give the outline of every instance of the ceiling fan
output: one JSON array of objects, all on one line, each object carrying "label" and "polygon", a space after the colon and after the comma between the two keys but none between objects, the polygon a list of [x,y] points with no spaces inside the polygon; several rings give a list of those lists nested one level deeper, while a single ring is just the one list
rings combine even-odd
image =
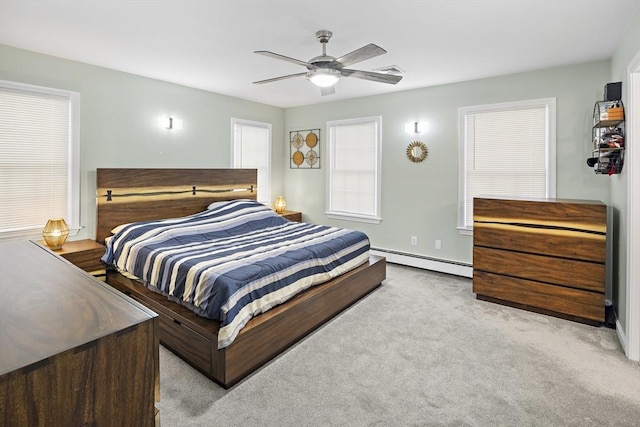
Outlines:
[{"label": "ceiling fan", "polygon": [[[321,96],[335,94],[334,86],[341,77],[351,77],[383,83],[396,84],[403,78],[399,75],[380,72],[355,70],[344,68],[350,65],[367,60],[386,53],[385,50],[374,44],[368,44],[339,58],[335,58],[326,54],[326,45],[332,36],[332,32],[327,30],[316,31],[317,40],[322,44],[322,55],[314,57],[306,62],[268,51],[255,51],[254,53],[294,63],[306,67],[308,71],[252,82],[256,84],[263,84],[296,77],[304,76],[321,89]],[[397,67],[391,67],[392,71],[398,71]]]}]

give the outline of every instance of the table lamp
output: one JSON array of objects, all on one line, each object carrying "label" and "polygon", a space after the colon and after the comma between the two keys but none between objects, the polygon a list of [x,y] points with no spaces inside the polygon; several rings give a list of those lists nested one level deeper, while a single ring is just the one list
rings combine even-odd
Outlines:
[{"label": "table lamp", "polygon": [[43,230],[43,237],[48,247],[53,250],[57,250],[61,248],[65,242],[69,234],[69,230],[68,226],[63,218],[59,218],[55,219],[49,219],[46,225]]}]

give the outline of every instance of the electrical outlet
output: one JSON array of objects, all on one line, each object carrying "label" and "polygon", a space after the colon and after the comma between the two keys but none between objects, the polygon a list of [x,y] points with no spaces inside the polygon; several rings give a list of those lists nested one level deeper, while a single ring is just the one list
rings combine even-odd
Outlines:
[{"label": "electrical outlet", "polygon": [[435,249],[441,249],[441,240],[435,240]]},{"label": "electrical outlet", "polygon": [[417,236],[411,236],[411,245],[417,245]]}]

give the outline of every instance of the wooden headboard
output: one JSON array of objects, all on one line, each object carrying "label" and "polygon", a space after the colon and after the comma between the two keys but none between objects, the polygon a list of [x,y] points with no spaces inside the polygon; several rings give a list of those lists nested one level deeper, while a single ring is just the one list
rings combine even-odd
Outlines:
[{"label": "wooden headboard", "polygon": [[96,240],[101,243],[110,235],[113,228],[118,225],[132,222],[184,216],[202,211],[212,202],[237,199],[257,199],[257,171],[253,169],[131,169],[109,168],[97,170],[97,213]]}]

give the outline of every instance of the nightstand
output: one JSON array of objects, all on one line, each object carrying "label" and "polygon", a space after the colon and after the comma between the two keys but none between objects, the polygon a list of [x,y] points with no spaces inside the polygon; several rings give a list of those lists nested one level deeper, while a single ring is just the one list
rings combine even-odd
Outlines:
[{"label": "nightstand", "polygon": [[298,222],[302,222],[302,216],[301,212],[285,210],[285,211],[279,214],[280,215],[285,218],[291,221]]},{"label": "nightstand", "polygon": [[[71,263],[85,271],[95,276],[104,276],[106,265],[99,259],[105,254],[106,248],[102,245],[91,239],[83,239],[85,240],[67,241],[61,249],[51,251],[61,256]],[[38,241],[39,244],[46,247],[45,241]]]}]

